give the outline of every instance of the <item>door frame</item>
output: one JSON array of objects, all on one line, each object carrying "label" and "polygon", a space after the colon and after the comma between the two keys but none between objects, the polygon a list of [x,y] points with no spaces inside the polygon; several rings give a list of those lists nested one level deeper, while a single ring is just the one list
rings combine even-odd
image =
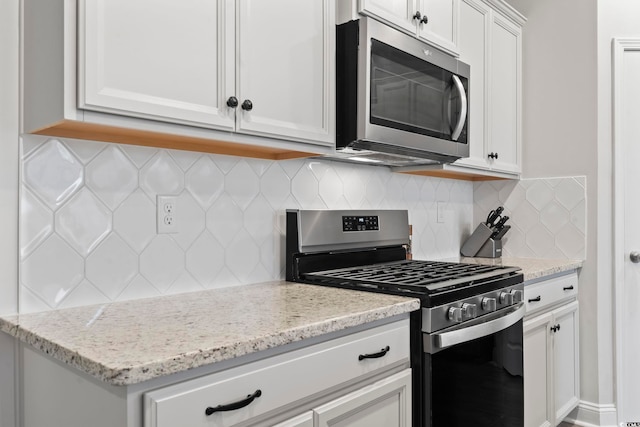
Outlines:
[{"label": "door frame", "polygon": [[624,245],[625,227],[625,188],[624,177],[625,173],[624,166],[624,142],[621,136],[622,129],[621,114],[616,113],[622,110],[623,86],[623,63],[625,53],[629,51],[640,51],[640,38],[613,38],[612,43],[612,107],[613,173],[613,229],[614,233],[613,240],[613,270],[615,317],[614,321],[615,331],[615,351],[616,399],[618,423],[623,422],[624,410],[624,404],[620,397],[624,388],[623,383],[628,380],[622,371],[624,350],[625,346],[622,333],[624,328],[624,295],[625,265],[626,257]]}]

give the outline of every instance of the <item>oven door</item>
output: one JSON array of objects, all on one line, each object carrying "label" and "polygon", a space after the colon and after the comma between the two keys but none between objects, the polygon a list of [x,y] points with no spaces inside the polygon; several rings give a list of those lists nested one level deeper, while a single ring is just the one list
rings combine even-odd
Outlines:
[{"label": "oven door", "polygon": [[[491,319],[477,323],[469,327],[463,327],[438,334],[424,334],[425,350],[423,354],[424,382],[424,418],[426,427],[456,427],[460,426],[489,427],[520,427],[524,425],[523,348],[523,325],[524,305],[520,304],[506,313],[497,314]],[[426,341],[431,342],[431,352],[425,351],[429,346]]]}]

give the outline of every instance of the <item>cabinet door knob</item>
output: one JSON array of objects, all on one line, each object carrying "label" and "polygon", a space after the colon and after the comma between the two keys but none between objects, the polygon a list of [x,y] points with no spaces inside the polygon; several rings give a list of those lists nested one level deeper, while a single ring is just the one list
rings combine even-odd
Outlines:
[{"label": "cabinet door knob", "polygon": [[253,107],[253,105],[251,101],[247,99],[248,100],[244,100],[241,106],[242,109],[246,111],[251,111]]},{"label": "cabinet door knob", "polygon": [[420,12],[418,11],[417,10],[413,17],[414,20],[418,20],[418,21],[420,20],[422,16]]},{"label": "cabinet door knob", "polygon": [[496,153],[492,152],[488,154],[488,157],[492,159],[498,159],[498,153]]},{"label": "cabinet door knob", "polygon": [[420,23],[425,24],[429,23],[428,22],[428,18],[426,14],[424,15],[423,16],[421,20],[420,18]]},{"label": "cabinet door knob", "polygon": [[230,96],[232,97],[229,97],[226,103],[228,107],[235,108],[239,105],[238,100],[235,96]]},{"label": "cabinet door knob", "polygon": [[632,263],[639,263],[640,261],[640,252],[634,251],[633,251],[629,254],[629,258]]}]

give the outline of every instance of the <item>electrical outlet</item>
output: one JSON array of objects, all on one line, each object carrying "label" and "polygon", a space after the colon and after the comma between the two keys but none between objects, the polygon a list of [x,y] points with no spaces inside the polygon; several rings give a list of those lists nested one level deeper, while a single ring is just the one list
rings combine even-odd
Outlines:
[{"label": "electrical outlet", "polygon": [[157,234],[179,233],[177,217],[177,202],[178,198],[177,196],[163,195],[157,195]]},{"label": "electrical outlet", "polygon": [[436,203],[437,209],[437,223],[445,223],[446,216],[445,209],[446,203],[444,202],[438,202]]}]

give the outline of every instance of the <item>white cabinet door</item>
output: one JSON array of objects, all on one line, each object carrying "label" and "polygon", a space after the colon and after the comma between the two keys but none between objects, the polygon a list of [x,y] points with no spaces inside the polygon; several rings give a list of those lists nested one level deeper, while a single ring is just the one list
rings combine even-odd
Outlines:
[{"label": "white cabinet door", "polygon": [[237,131],[258,135],[277,135],[282,137],[319,143],[331,144],[334,140],[335,58],[335,19],[334,2],[327,0],[242,0],[237,3],[238,11],[238,32],[237,97],[240,104],[237,109]]},{"label": "white cabinet door", "polygon": [[521,39],[521,30],[516,26],[498,14],[494,12],[491,27],[489,116],[489,157],[492,170],[520,173],[520,137],[521,133],[520,112]]},{"label": "white cabinet door", "polygon": [[422,16],[419,24],[419,35],[426,40],[439,46],[450,53],[457,53],[458,0],[422,0],[420,11]]},{"label": "white cabinet door", "polygon": [[313,427],[313,412],[309,410],[308,412],[285,421],[277,424],[272,427]]},{"label": "white cabinet door", "polygon": [[376,19],[417,36],[434,45],[457,56],[457,18],[458,0],[359,0],[359,11]]},{"label": "white cabinet door", "polygon": [[[549,307],[540,314],[529,318],[525,316],[524,329],[524,366],[525,404],[525,427],[545,427],[558,425],[579,403],[579,360],[578,313],[579,303],[575,300],[559,305],[558,300],[554,301],[551,293],[560,283],[550,281],[534,285],[537,289],[530,295],[538,295],[538,299],[544,301],[549,299]],[[525,285],[525,296],[528,289]]]},{"label": "white cabinet door", "polygon": [[550,312],[525,321],[523,326],[524,330],[524,385],[525,407],[524,411],[525,419],[524,427],[549,427],[555,419],[555,415],[549,401],[552,394],[551,384],[553,379],[552,374],[553,362],[551,337],[550,328],[554,317]]},{"label": "white cabinet door", "polygon": [[234,91],[234,1],[220,0],[205,2],[198,0],[80,0],[79,5],[79,61],[78,104],[79,108],[229,130],[234,128],[233,111],[226,106],[226,97]]},{"label": "white cabinet door", "polygon": [[417,21],[414,17],[421,7],[420,0],[359,0],[359,8],[360,12],[373,17],[381,21],[404,30],[415,34],[417,27]]},{"label": "white cabinet door", "polygon": [[488,109],[487,79],[489,74],[488,65],[488,56],[490,17],[490,7],[480,0],[461,0],[459,14],[460,35],[459,42],[460,59],[469,65],[471,70],[470,81],[469,132],[468,136],[470,149],[469,157],[456,161],[454,165],[466,165],[478,168],[487,168],[488,166],[485,154],[487,151]]},{"label": "white cabinet door", "polygon": [[326,404],[314,410],[315,414],[315,427],[411,427],[411,370],[407,369]]},{"label": "white cabinet door", "polygon": [[554,311],[554,325],[558,328],[554,333],[554,396],[555,418],[556,424],[560,423],[579,402],[579,364],[578,323],[578,302],[574,301]]}]

